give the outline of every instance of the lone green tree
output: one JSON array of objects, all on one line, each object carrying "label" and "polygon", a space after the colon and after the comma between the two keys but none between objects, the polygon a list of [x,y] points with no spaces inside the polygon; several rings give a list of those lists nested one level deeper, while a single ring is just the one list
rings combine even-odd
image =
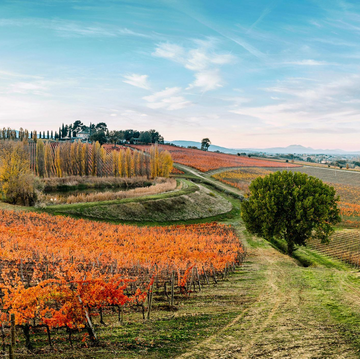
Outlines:
[{"label": "lone green tree", "polygon": [[284,171],[271,174],[263,178],[259,177],[250,184],[250,198],[243,202],[241,207],[243,219],[248,232],[262,237],[270,241],[275,238],[284,239],[287,244],[287,252],[291,257],[296,246],[306,245],[307,241],[312,238],[318,238],[323,243],[329,242],[329,237],[333,232],[333,226],[341,220],[337,203],[339,199],[335,192],[334,188],[323,183],[320,179],[297,172]]},{"label": "lone green tree", "polygon": [[206,151],[208,151],[209,146],[210,148],[211,142],[209,139],[210,138],[204,138],[203,140],[202,138],[201,145],[201,150]]}]

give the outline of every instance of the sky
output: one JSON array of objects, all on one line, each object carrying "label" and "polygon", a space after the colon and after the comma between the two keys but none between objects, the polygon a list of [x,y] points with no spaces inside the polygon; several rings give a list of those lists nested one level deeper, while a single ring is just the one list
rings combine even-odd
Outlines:
[{"label": "sky", "polygon": [[89,0],[0,0],[0,127],[23,128],[40,131],[55,130],[63,123],[68,124],[80,119],[84,124],[106,122],[111,131],[131,128],[143,131],[153,128],[159,131],[167,141],[178,140],[200,141],[207,136],[213,144],[234,148],[260,148],[286,146],[294,144],[326,149],[360,150],[360,2],[354,0]]}]

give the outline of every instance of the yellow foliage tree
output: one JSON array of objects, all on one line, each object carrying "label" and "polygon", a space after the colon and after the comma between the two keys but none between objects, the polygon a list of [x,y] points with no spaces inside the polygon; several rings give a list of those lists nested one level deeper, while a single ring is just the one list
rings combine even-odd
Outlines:
[{"label": "yellow foliage tree", "polygon": [[44,177],[45,173],[45,147],[44,143],[40,138],[37,142],[36,147],[36,172],[38,176],[43,177]]},{"label": "yellow foliage tree", "polygon": [[122,150],[120,150],[118,156],[118,173],[121,178],[123,176],[124,166],[124,151]]},{"label": "yellow foliage tree", "polygon": [[171,171],[173,167],[173,161],[171,155],[168,151],[162,151],[160,154],[159,158],[160,166],[161,169],[159,175],[163,177],[169,177]]},{"label": "yellow foliage tree", "polygon": [[52,174],[52,170],[54,165],[54,161],[52,151],[51,145],[48,141],[45,145],[45,166],[46,174],[49,178]]},{"label": "yellow foliage tree", "polygon": [[125,177],[131,177],[132,173],[132,157],[130,148],[127,148],[125,154]]},{"label": "yellow foliage tree", "polygon": [[63,174],[62,169],[62,162],[60,150],[60,146],[57,146],[56,150],[55,151],[55,165],[56,173],[57,177],[62,177]]},{"label": "yellow foliage tree", "polygon": [[14,142],[10,141],[3,144],[0,153],[0,188],[3,195],[8,202],[29,205],[33,205],[36,200],[36,178],[31,172],[30,166],[29,149],[20,142]]},{"label": "yellow foliage tree", "polygon": [[159,149],[157,145],[150,147],[150,167],[151,171],[150,173],[151,177],[156,178],[159,174]]},{"label": "yellow foliage tree", "polygon": [[93,143],[92,150],[92,174],[93,176],[97,176],[98,174],[100,162],[100,144],[97,140],[97,142]]}]

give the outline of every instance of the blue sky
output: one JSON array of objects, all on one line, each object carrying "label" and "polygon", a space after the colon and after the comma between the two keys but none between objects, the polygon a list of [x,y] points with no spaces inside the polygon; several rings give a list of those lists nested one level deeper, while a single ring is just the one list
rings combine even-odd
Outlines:
[{"label": "blue sky", "polygon": [[212,143],[234,148],[283,146],[299,144],[316,148],[342,148],[348,150],[360,150],[359,136],[360,124],[360,5],[359,1],[325,0],[156,0],[87,0],[0,0],[0,126],[44,130],[56,130],[61,123],[71,123],[80,118],[84,123],[105,121],[111,129],[134,128],[140,130],[155,128],[168,140],[182,139],[199,141],[208,136]]}]

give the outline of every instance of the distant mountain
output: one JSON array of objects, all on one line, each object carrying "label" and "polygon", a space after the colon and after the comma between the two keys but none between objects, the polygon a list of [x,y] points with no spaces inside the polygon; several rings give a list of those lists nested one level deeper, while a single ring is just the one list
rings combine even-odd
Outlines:
[{"label": "distant mountain", "polygon": [[310,147],[305,147],[301,145],[289,145],[291,146],[284,147],[280,147],[268,148],[259,150],[259,151],[269,153],[290,154],[344,154],[355,153],[353,152],[347,152],[343,150],[339,149],[331,149],[333,150],[325,149],[314,149]]},{"label": "distant mountain", "polygon": [[[171,143],[177,146],[187,147],[192,146],[194,146],[200,149],[201,148],[201,144],[200,142],[192,141],[177,140],[175,141],[168,141],[168,143]],[[233,149],[231,149],[215,145],[210,145],[209,150],[210,151],[214,151],[212,152],[218,151],[226,153],[236,154],[239,152],[248,152],[250,151],[245,151]]]},{"label": "distant mountain", "polygon": [[[310,147],[305,147],[301,145],[292,145],[285,147],[277,147],[260,149],[256,148],[252,148],[234,149],[222,147],[220,146],[212,145],[209,147],[209,151],[217,151],[234,154],[241,153],[254,153],[258,152],[272,154],[320,154],[333,155],[360,154],[360,151],[354,151],[352,152],[339,149],[314,149]],[[173,143],[174,145],[186,147],[190,146],[201,147],[201,143],[194,141],[177,140],[173,141],[169,141],[169,143]]]}]

